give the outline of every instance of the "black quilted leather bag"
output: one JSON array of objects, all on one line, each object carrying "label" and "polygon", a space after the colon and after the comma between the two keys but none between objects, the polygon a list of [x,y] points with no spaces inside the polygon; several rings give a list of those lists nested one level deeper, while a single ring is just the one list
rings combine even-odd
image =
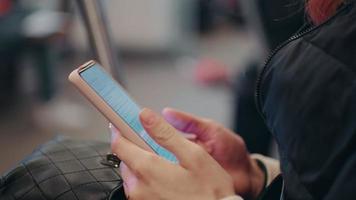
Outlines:
[{"label": "black quilted leather bag", "polygon": [[57,137],[36,149],[29,157],[22,161],[13,169],[0,178],[0,200],[97,200],[109,200],[113,199],[118,200],[125,199],[122,185],[122,181],[115,167],[118,165],[107,159],[107,153],[110,147],[109,143],[77,140],[73,140],[62,137]]}]

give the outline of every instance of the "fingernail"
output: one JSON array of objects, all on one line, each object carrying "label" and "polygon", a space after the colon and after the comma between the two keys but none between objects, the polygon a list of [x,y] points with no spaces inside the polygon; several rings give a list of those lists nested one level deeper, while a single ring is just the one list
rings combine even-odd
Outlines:
[{"label": "fingernail", "polygon": [[162,113],[170,113],[173,109],[169,107],[165,107],[162,111]]},{"label": "fingernail", "polygon": [[142,110],[141,115],[142,122],[143,122],[145,126],[149,126],[153,125],[156,121],[157,120],[157,116],[152,110],[148,109],[147,110],[146,108]]}]

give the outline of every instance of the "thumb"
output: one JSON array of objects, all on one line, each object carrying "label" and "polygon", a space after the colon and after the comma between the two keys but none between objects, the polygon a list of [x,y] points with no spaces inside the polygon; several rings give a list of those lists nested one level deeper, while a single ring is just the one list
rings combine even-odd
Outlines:
[{"label": "thumb", "polygon": [[211,122],[207,120],[193,115],[188,113],[179,111],[171,108],[165,108],[162,112],[162,114],[165,120],[178,130],[185,133],[189,133],[197,135],[198,139],[203,140],[208,138],[209,137],[207,134],[211,126]]},{"label": "thumb", "polygon": [[157,114],[151,110],[146,108],[141,111],[140,115],[140,119],[144,128],[147,132],[157,143],[171,152],[175,155],[180,162],[180,164],[184,165],[191,162],[190,154],[191,154],[194,144],[187,140],[180,134],[176,131],[177,130],[173,127]]}]

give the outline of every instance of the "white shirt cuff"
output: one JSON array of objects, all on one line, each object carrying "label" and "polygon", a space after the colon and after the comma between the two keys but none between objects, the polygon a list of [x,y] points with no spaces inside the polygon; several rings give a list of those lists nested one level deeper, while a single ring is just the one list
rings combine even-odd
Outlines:
[{"label": "white shirt cuff", "polygon": [[279,161],[259,154],[251,154],[251,157],[254,159],[256,159],[262,162],[266,168],[267,177],[266,184],[265,188],[266,187],[281,173]]},{"label": "white shirt cuff", "polygon": [[226,197],[220,200],[244,200],[239,196],[228,196],[230,197]]}]

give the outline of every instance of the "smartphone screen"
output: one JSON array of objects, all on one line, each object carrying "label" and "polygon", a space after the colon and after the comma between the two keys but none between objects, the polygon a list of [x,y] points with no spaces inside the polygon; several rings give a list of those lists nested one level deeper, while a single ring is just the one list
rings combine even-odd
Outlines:
[{"label": "smartphone screen", "polygon": [[155,142],[147,133],[144,129],[139,119],[140,108],[128,95],[123,88],[106,73],[100,65],[96,64],[80,72],[80,75],[87,84],[109,105],[123,121],[127,123],[132,130],[152,148],[155,153],[164,158],[172,162],[176,163],[178,162],[175,156],[170,152]]}]

